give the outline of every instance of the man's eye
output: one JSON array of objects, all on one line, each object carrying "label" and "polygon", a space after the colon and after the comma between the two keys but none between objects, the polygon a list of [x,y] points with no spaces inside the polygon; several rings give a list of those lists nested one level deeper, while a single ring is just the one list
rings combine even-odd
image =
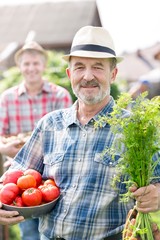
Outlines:
[{"label": "man's eye", "polygon": [[102,69],[102,67],[96,66],[93,68],[98,70]]},{"label": "man's eye", "polygon": [[76,70],[83,69],[83,67],[81,66],[79,66],[75,68]]}]

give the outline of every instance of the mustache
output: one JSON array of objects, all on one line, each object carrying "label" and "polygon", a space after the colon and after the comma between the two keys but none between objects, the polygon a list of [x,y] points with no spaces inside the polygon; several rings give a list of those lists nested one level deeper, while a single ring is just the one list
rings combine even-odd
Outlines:
[{"label": "mustache", "polygon": [[99,87],[99,83],[95,80],[88,81],[84,80],[83,80],[80,85],[82,87]]}]

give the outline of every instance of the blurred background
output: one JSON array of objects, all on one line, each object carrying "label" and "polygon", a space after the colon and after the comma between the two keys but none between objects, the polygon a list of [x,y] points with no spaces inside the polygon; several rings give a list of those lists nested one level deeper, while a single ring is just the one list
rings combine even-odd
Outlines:
[{"label": "blurred background", "polygon": [[[160,37],[159,24],[160,20],[158,0],[151,1],[139,0],[130,1],[124,0],[119,1],[115,0],[33,0],[0,0],[0,75],[0,79],[4,79],[4,72],[15,65],[13,57],[16,50],[23,45],[25,41],[34,40],[38,42],[45,48],[50,51],[54,51],[61,53],[68,52],[75,32],[81,27],[85,25],[103,26],[110,32],[113,37],[117,54],[124,56],[124,61],[119,66],[119,72],[117,82],[121,91],[127,91],[133,83],[137,81],[141,75],[145,74],[159,65],[159,61],[155,60],[154,55],[160,48]],[[1,85],[0,92],[6,87]]]}]

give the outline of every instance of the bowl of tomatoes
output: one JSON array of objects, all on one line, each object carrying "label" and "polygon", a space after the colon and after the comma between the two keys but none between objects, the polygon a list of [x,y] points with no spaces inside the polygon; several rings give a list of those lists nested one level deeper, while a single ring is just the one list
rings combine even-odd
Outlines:
[{"label": "bowl of tomatoes", "polygon": [[43,180],[41,174],[37,171],[33,169],[29,169],[24,171],[20,170],[11,170],[6,173],[3,178],[3,184],[0,190],[0,200],[2,203],[2,208],[9,211],[18,211],[20,216],[21,214],[25,218],[29,218],[40,217],[41,215],[49,213],[53,208],[57,202],[60,196],[60,190],[53,179],[49,179]]},{"label": "bowl of tomatoes", "polygon": [[58,196],[56,199],[52,201],[47,203],[43,203],[40,205],[34,206],[32,206],[28,207],[30,206],[19,207],[15,205],[9,205],[2,203],[2,209],[9,211],[17,211],[19,214],[20,215],[24,217],[25,219],[30,218],[34,218],[39,217],[52,211],[52,210],[57,202],[59,198]]}]

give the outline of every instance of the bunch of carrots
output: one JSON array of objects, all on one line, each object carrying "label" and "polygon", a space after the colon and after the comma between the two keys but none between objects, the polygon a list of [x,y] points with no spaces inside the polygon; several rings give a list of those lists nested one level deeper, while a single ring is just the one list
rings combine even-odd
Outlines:
[{"label": "bunch of carrots", "polygon": [[[96,124],[96,126],[101,126],[102,122],[106,122],[110,124],[112,130],[115,134],[119,134],[118,142],[120,142],[113,147],[112,152],[114,152],[113,149],[119,147],[120,150],[123,144],[125,146],[125,150],[121,157],[120,161],[118,162],[117,167],[120,171],[120,175],[127,176],[126,184],[128,180],[128,192],[123,196],[125,200],[130,197],[129,186],[135,184],[138,188],[141,187],[148,186],[152,181],[156,181],[156,177],[154,177],[154,170],[157,165],[160,161],[157,157],[155,161],[152,157],[157,155],[160,148],[160,97],[156,97],[150,100],[147,97],[147,92],[141,94],[134,102],[131,98],[127,93],[121,95],[117,101],[110,116],[105,116],[100,119]],[[155,212],[151,213],[145,213],[137,212],[133,223],[131,217],[135,212],[135,208],[129,212],[129,216],[126,221],[125,227],[123,233],[123,240],[139,239],[138,237],[143,240],[154,240],[152,230],[152,221],[156,222],[160,229],[160,211]],[[129,105],[132,112],[125,117],[121,118],[122,113]],[[132,233],[130,237],[126,233],[128,230],[129,223],[132,227]],[[160,178],[158,175],[157,178]]]}]

